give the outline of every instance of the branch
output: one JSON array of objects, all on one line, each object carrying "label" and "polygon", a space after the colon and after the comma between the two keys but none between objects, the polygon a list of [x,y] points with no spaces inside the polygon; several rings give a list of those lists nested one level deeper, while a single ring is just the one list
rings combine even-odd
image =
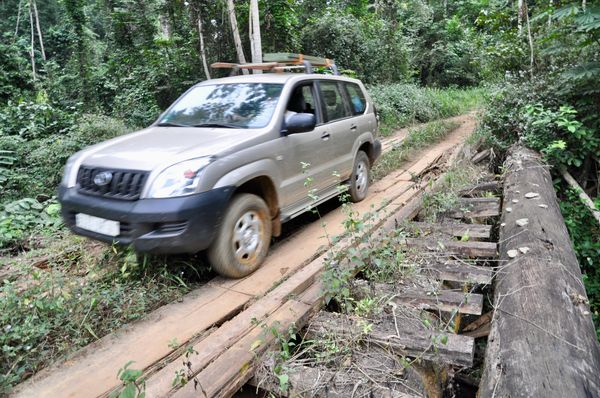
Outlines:
[{"label": "branch", "polygon": [[583,204],[587,206],[600,226],[600,211],[596,208],[594,203],[591,199],[578,183],[565,168],[561,168],[560,171],[563,177],[569,185],[577,191],[579,197],[583,203]]}]

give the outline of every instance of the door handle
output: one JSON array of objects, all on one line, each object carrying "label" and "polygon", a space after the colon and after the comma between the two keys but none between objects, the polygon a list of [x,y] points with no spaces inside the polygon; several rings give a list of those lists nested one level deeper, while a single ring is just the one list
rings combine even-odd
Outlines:
[{"label": "door handle", "polygon": [[321,136],[321,139],[326,141],[327,140],[330,138],[330,134],[327,132],[323,132]]},{"label": "door handle", "polygon": [[356,125],[352,125],[350,128],[351,131],[355,131],[357,130],[357,126]]}]

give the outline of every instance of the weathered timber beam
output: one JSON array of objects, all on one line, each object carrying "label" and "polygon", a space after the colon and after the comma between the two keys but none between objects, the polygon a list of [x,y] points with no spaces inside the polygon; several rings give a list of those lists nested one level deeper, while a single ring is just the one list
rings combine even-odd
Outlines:
[{"label": "weathered timber beam", "polygon": [[485,182],[469,187],[459,190],[459,195],[470,195],[475,193],[488,192],[499,192],[501,187],[500,183],[496,181],[489,182]]},{"label": "weathered timber beam", "polygon": [[406,238],[402,241],[407,247],[412,248],[424,249],[439,252],[446,254],[454,254],[471,257],[497,257],[497,244],[492,242],[466,241],[467,242],[455,241],[439,241],[423,239]]},{"label": "weathered timber beam", "polygon": [[503,213],[499,248],[504,265],[495,280],[494,297],[495,310],[487,348],[483,375],[479,393],[481,397],[508,397],[583,398],[600,396],[600,353],[579,266],[558,204],[551,177],[539,154],[521,147],[512,147],[505,162],[504,203],[511,203],[512,211]]},{"label": "weathered timber beam", "polygon": [[486,267],[472,265],[464,261],[454,260],[450,260],[443,262],[431,262],[418,266],[425,272],[429,272],[437,279],[441,280],[477,284],[487,284],[491,283],[494,273],[490,268]]},{"label": "weathered timber beam", "polygon": [[397,323],[390,319],[371,325],[369,332],[365,333],[365,326],[371,324],[368,320],[352,317],[337,313],[319,312],[311,321],[307,329],[307,337],[315,339],[327,339],[333,336],[340,339],[359,342],[366,344],[374,344],[402,355],[461,366],[472,367],[474,348],[474,339],[466,336],[444,333],[426,328],[419,319],[404,319],[397,316]]},{"label": "weathered timber beam", "polygon": [[499,198],[461,198],[459,201],[459,209],[450,210],[444,214],[448,217],[459,219],[462,218],[479,218],[494,217],[500,215],[500,202]]},{"label": "weathered timber beam", "polygon": [[413,222],[406,224],[405,229],[409,231],[414,232],[420,235],[426,235],[432,232],[439,232],[451,236],[460,237],[467,236],[471,238],[490,238],[491,225],[477,224],[451,223],[435,223]]},{"label": "weathered timber beam", "polygon": [[434,292],[430,292],[423,290],[409,289],[395,284],[375,283],[359,279],[352,282],[352,292],[357,298],[372,297],[388,297],[391,302],[400,303],[424,310],[434,309],[440,311],[451,312],[455,311],[467,314],[480,315],[483,307],[483,296],[479,294],[458,292],[447,290],[441,290]]}]

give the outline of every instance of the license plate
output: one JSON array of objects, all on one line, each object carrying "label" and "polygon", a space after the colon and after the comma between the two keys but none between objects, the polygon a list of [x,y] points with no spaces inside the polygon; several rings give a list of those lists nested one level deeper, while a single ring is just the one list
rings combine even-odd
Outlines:
[{"label": "license plate", "polygon": [[77,227],[83,229],[105,235],[112,236],[118,236],[120,233],[120,223],[117,221],[109,220],[85,214],[77,213],[75,219]]}]

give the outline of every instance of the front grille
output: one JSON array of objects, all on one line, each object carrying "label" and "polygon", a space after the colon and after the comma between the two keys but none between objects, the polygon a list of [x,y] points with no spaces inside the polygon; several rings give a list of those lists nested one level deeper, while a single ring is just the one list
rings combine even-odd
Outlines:
[{"label": "front grille", "polygon": [[[78,172],[77,180],[79,187],[79,192],[85,194],[125,200],[137,200],[146,181],[149,173],[144,171],[126,170],[114,170],[110,169],[81,166]],[[108,184],[100,186],[94,182],[94,178],[101,172],[111,172],[112,178]]]}]

